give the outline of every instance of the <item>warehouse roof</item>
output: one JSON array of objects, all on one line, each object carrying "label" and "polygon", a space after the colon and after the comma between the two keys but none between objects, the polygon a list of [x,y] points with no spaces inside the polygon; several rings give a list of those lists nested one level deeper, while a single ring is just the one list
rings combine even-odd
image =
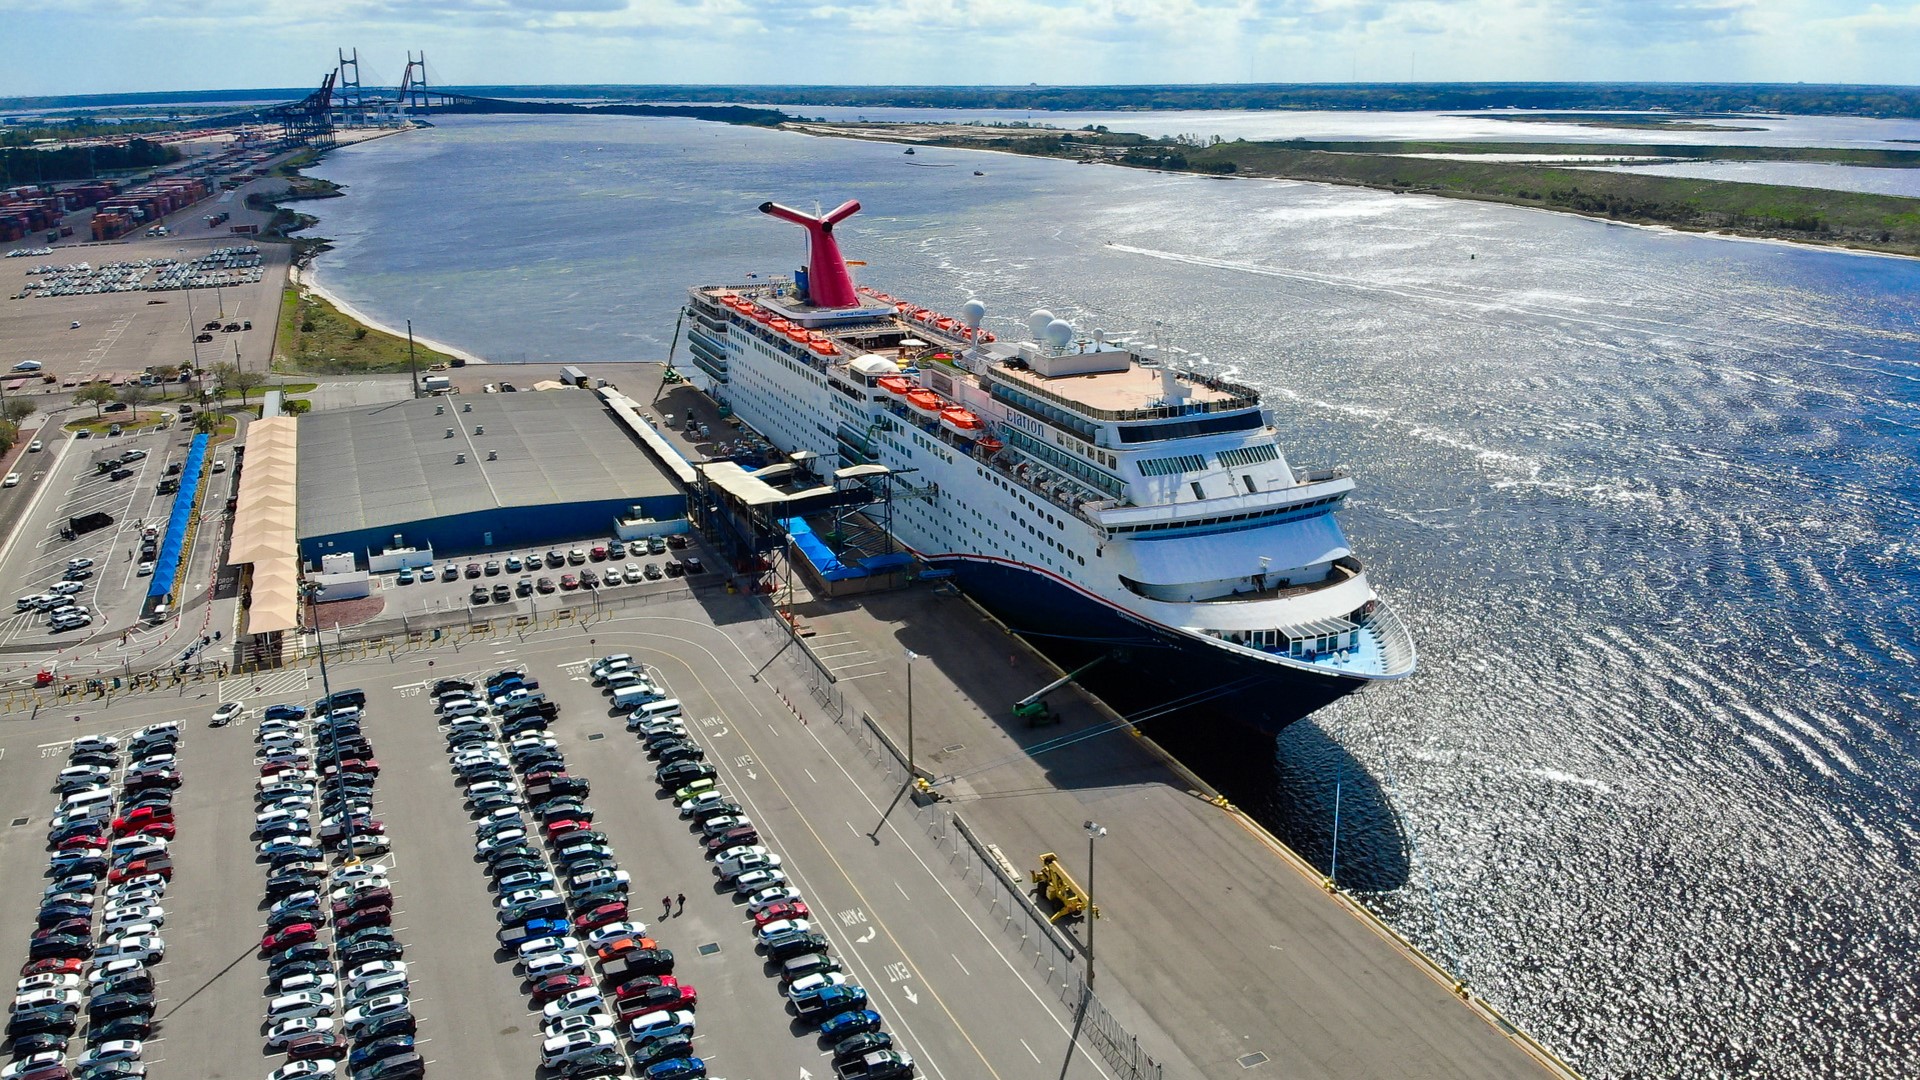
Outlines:
[{"label": "warehouse roof", "polygon": [[297,530],[301,539],[506,507],[525,507],[678,494],[677,490],[592,393],[563,389],[551,392],[437,397],[311,413],[299,419]]}]

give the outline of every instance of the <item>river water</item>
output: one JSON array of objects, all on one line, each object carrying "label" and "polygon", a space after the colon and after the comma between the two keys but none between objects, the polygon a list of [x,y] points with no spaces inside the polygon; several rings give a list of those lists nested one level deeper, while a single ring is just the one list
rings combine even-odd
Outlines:
[{"label": "river water", "polygon": [[979,296],[1004,333],[1036,306],[1117,334],[1148,329],[1267,394],[1296,464],[1347,466],[1361,485],[1344,519],[1356,550],[1417,633],[1424,666],[1414,681],[1358,695],[1292,727],[1258,769],[1225,753],[1200,763],[1300,849],[1329,864],[1336,785],[1341,790],[1340,880],[1590,1077],[1905,1077],[1920,1069],[1915,755],[1920,401],[1920,262],[1691,236],[1482,204],[1295,183],[1207,179],[962,151],[922,150],[910,166],[898,148],[688,122],[598,118],[472,118],[339,151],[319,170],[350,193],[314,208],[338,248],[319,261],[320,280],[364,311],[494,359],[538,363],[663,358],[686,286],[789,271],[801,258],[800,233],[754,212],[760,200],[866,204],[837,234],[866,282],[946,311]]}]

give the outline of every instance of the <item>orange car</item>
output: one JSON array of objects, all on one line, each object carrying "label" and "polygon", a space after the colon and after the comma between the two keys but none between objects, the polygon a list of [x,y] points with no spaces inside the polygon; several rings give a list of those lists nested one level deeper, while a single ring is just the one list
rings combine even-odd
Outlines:
[{"label": "orange car", "polygon": [[610,942],[596,949],[596,958],[600,963],[604,964],[618,957],[637,950],[658,948],[658,944],[654,939],[643,937],[625,937]]}]

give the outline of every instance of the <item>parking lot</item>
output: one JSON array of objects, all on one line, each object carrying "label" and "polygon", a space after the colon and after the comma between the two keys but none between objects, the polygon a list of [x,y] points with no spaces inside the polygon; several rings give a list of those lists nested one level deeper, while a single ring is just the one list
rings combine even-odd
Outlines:
[{"label": "parking lot", "polygon": [[380,619],[397,619],[465,611],[481,618],[520,614],[537,616],[555,609],[680,590],[690,556],[702,575],[713,571],[692,548],[670,548],[662,537],[651,552],[645,540],[634,547],[605,536],[554,547],[440,558],[433,567],[374,575],[374,594],[384,602]]},{"label": "parking lot", "polygon": [[[66,649],[103,634],[135,629],[150,580],[140,557],[146,530],[163,532],[175,495],[160,493],[161,484],[184,459],[191,432],[178,423],[169,429],[87,439],[58,435],[32,456],[38,473],[24,516],[0,560],[0,584],[9,602],[0,620],[0,646],[43,645],[51,649]],[[92,623],[61,632],[49,626],[46,610],[21,610],[17,600],[48,594],[53,588],[69,592],[66,601],[88,608]],[[97,514],[108,515],[111,523],[65,538],[71,520]],[[207,505],[218,509],[225,497],[230,474],[212,475]],[[64,581],[75,562],[87,564],[71,571],[77,580]],[[100,464],[118,461],[103,471]]]},{"label": "parking lot", "polygon": [[[395,934],[406,950],[422,1053],[436,1076],[542,1078],[539,1022],[508,959],[496,951],[493,897],[426,687],[438,678],[480,676],[519,660],[561,710],[551,731],[572,772],[591,781],[595,825],[632,879],[632,917],[676,957],[675,975],[700,992],[694,1049],[717,1077],[832,1076],[827,1049],[789,1012],[772,969],[755,951],[751,920],[731,890],[718,885],[697,837],[653,781],[653,764],[586,675],[589,660],[612,651],[631,652],[684,705],[688,729],[813,911],[813,922],[924,1077],[1106,1077],[1107,1069],[1072,1044],[1072,1022],[1048,986],[1056,977],[998,929],[994,905],[897,824],[867,762],[838,729],[803,725],[752,672],[768,658],[748,655],[693,598],[612,619],[600,629],[544,632],[497,647],[430,651],[329,666],[331,687],[361,686],[369,696],[364,728],[380,763],[372,810],[389,836]],[[177,799],[179,833],[171,891],[163,1038],[194,1049],[152,1065],[153,1077],[262,1077],[282,1060],[263,1053],[261,1029],[235,1018],[262,1015],[262,867],[253,861],[254,720],[210,730],[206,718],[223,702],[245,702],[252,717],[273,700],[310,702],[320,694],[318,671],[299,669],[80,706],[80,719],[42,714],[0,732],[0,821],[27,820],[0,832],[0,853],[14,868],[42,863],[50,783],[72,735],[176,717],[185,723],[189,782]],[[0,885],[0,919],[23,930],[31,925],[40,882],[12,873]],[[663,919],[657,898],[684,895],[687,903]],[[16,960],[25,934],[7,937]]]},{"label": "parking lot", "polygon": [[[31,359],[45,365],[37,375],[52,375],[54,382],[29,379],[20,391],[31,394],[62,392],[85,380],[111,374],[134,375],[152,366],[198,363],[207,368],[218,362],[232,362],[237,348],[243,363],[260,370],[270,358],[288,256],[285,244],[260,244],[260,281],[226,288],[189,290],[111,292],[0,301],[0,375],[15,380],[14,365]],[[156,258],[191,259],[237,242],[222,232],[56,249],[53,256],[0,260],[0,298],[18,295],[30,278],[27,271],[41,265],[98,264]],[[209,342],[195,344],[201,325],[216,319],[228,322],[252,321],[254,330],[214,334]]]}]

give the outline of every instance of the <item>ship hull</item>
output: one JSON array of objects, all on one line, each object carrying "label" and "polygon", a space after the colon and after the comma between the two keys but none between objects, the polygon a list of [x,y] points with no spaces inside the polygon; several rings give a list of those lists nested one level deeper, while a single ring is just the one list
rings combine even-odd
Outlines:
[{"label": "ship hull", "polygon": [[1073,670],[1106,654],[1109,658],[1079,680],[1118,713],[1128,719],[1196,714],[1218,717],[1271,734],[1368,684],[1362,679],[1313,672],[1243,657],[1131,617],[1047,575],[1011,563],[956,555],[927,556],[930,567],[952,571],[957,586],[1001,622],[1064,669]]}]

